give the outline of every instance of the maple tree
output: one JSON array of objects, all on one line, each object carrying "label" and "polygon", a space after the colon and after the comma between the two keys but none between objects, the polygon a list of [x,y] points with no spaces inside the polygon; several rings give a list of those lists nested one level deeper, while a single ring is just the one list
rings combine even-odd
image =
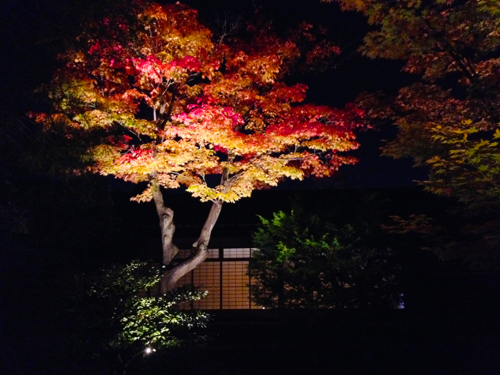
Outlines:
[{"label": "maple tree", "polygon": [[397,137],[383,147],[383,154],[397,158],[411,157],[417,166],[429,167],[429,178],[422,182],[426,190],[439,195],[456,198],[464,205],[460,213],[470,216],[482,215],[488,221],[480,225],[468,223],[464,228],[470,238],[458,247],[455,240],[450,246],[449,237],[446,253],[452,257],[471,253],[471,248],[483,254],[483,249],[496,247],[498,243],[494,221],[498,219],[500,205],[500,128],[500,3],[495,0],[438,0],[428,1],[402,0],[389,2],[376,0],[338,0],[344,10],[355,10],[363,13],[374,28],[366,36],[360,51],[367,57],[404,60],[403,72],[414,74],[416,82],[400,89],[395,97],[388,98],[375,94],[361,95],[357,101],[372,119],[388,120],[398,128]]},{"label": "maple tree", "polygon": [[[162,5],[137,1],[128,11],[89,24],[73,46],[60,56],[61,64],[48,88],[52,111],[30,115],[49,132],[60,131],[69,142],[75,142],[86,149],[84,157],[92,163],[89,171],[147,185],[144,191],[132,199],[138,202],[154,201],[160,221],[163,253],[162,293],[171,289],[179,278],[193,269],[206,258],[210,235],[225,202],[233,202],[251,195],[253,190],[276,185],[285,178],[302,179],[307,176],[328,177],[343,164],[355,163],[354,158],[337,154],[358,147],[353,130],[361,125],[363,112],[352,105],[341,110],[305,102],[307,87],[302,84],[288,84],[288,78],[298,63],[314,66],[315,62],[327,60],[339,52],[337,47],[324,42],[306,50],[301,47],[300,36],[312,45],[312,25],[304,24],[288,38],[278,37],[268,24],[256,26],[250,24],[238,34],[214,37],[213,33],[199,22],[197,11],[181,4]],[[178,249],[174,243],[174,211],[165,204],[161,189],[175,189],[181,186],[202,202],[212,202],[210,211],[189,258],[181,262],[174,261]]]},{"label": "maple tree", "polygon": [[438,194],[457,197],[468,204],[486,206],[499,199],[498,180],[500,170],[497,139],[500,133],[497,126],[500,119],[500,87],[498,83],[500,78],[500,4],[495,1],[469,1],[437,0],[428,2],[404,0],[394,2],[345,0],[340,2],[344,10],[360,10],[367,16],[369,23],[379,26],[377,30],[367,33],[361,52],[371,58],[399,59],[406,61],[402,71],[420,76],[420,81],[401,89],[396,97],[384,102],[373,96],[364,96],[359,100],[374,118],[391,119],[398,128],[397,138],[384,146],[384,153],[396,158],[412,157],[417,165],[426,165],[430,167],[430,178],[425,183],[427,189]]}]

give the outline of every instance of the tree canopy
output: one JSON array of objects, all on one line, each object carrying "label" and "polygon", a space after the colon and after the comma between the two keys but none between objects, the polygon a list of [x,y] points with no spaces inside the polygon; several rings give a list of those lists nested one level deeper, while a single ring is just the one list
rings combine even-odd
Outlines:
[{"label": "tree canopy", "polygon": [[[214,44],[212,32],[198,22],[196,11],[180,4],[163,6],[152,4],[135,8],[132,21],[120,16],[91,25],[90,30],[79,38],[78,45],[61,56],[64,65],[57,71],[50,88],[50,95],[54,105],[52,114],[33,114],[38,121],[50,126],[56,123],[64,126],[69,138],[72,129],[94,131],[102,128],[107,136],[101,138],[87,151],[94,164],[91,171],[115,176],[131,182],[149,182],[150,186],[136,200],[151,200],[153,181],[166,188],[176,188],[183,184],[195,196],[204,201],[217,200],[232,202],[249,195],[253,189],[266,185],[275,186],[282,177],[302,179],[305,175],[330,175],[340,164],[353,162],[352,158],[338,156],[336,152],[357,148],[352,131],[361,112],[351,108],[340,110],[309,104],[293,105],[304,101],[307,87],[301,84],[285,85],[284,78],[301,55],[296,43],[270,34],[268,29],[249,29],[244,38],[228,38],[227,45],[221,36]],[[228,177],[211,187],[207,180],[208,175],[223,175],[224,170]],[[314,54],[338,53],[336,49],[317,49],[307,57],[312,59]],[[329,151],[329,156],[322,159],[318,153]]]},{"label": "tree canopy", "polygon": [[360,52],[371,58],[399,59],[405,62],[403,71],[421,78],[415,83],[401,89],[396,97],[385,101],[372,96],[361,98],[360,102],[369,112],[372,118],[387,118],[392,120],[398,129],[397,137],[383,148],[384,154],[397,158],[412,157],[416,165],[427,165],[430,169],[429,179],[425,183],[426,188],[433,193],[456,197],[471,207],[490,208],[499,206],[499,148],[496,139],[500,137],[498,126],[500,119],[500,31],[500,5],[495,1],[470,1],[438,0],[426,2],[401,0],[396,2],[372,1],[361,2],[345,0],[340,2],[344,10],[355,10],[363,12],[376,29],[367,34]]}]

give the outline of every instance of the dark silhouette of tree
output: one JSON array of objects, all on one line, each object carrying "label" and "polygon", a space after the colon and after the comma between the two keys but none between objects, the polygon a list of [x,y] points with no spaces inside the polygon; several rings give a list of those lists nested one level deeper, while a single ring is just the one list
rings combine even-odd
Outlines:
[{"label": "dark silhouette of tree", "polygon": [[[367,34],[359,51],[370,58],[394,59],[404,61],[403,71],[414,75],[416,82],[400,89],[397,96],[388,98],[378,94],[364,94],[356,100],[374,122],[390,122],[398,128],[396,138],[383,147],[383,154],[396,158],[412,158],[415,165],[429,169],[428,179],[420,183],[431,193],[455,199],[459,202],[451,217],[436,225],[420,226],[419,230],[427,232],[434,242],[433,248],[442,259],[461,258],[475,268],[499,268],[500,264],[498,249],[500,238],[497,234],[500,227],[500,148],[498,140],[500,136],[500,38],[498,28],[500,21],[500,3],[494,0],[440,1],[372,1],[338,0],[343,9],[362,12],[374,29]],[[401,229],[406,230],[416,224],[410,219]]]}]

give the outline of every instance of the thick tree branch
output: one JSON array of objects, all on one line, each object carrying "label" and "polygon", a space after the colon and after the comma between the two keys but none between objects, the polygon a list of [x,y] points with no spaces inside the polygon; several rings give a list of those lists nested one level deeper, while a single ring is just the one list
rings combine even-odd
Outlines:
[{"label": "thick tree branch", "polygon": [[160,120],[158,126],[157,126],[159,130],[164,130],[164,128],[166,124],[171,118],[172,111],[174,106],[174,103],[176,99],[176,90],[174,86],[172,90],[172,95],[166,112],[165,114],[166,103],[163,103],[163,104],[160,109]]},{"label": "thick tree branch", "polygon": [[161,292],[165,293],[174,287],[179,279],[186,274],[194,269],[206,259],[208,255],[208,245],[212,231],[216,223],[222,208],[222,202],[216,200],[212,205],[211,209],[199,236],[198,240],[193,244],[191,256],[163,274],[161,282]]},{"label": "thick tree branch", "polygon": [[167,268],[162,275],[160,288],[162,294],[175,287],[178,280],[183,276],[194,269],[206,259],[208,255],[208,246],[212,231],[217,221],[222,208],[222,201],[217,201],[213,202],[210,211],[199,236],[198,240],[192,245],[192,255],[185,260],[172,267],[172,263],[179,250],[176,245],[172,242],[175,230],[175,226],[173,220],[174,213],[172,209],[166,206],[157,179],[157,173],[151,175],[153,197],[160,223],[162,239],[163,259],[163,263]]},{"label": "thick tree branch", "polygon": [[[431,25],[429,21],[422,19],[424,25],[434,38],[438,41],[438,45],[444,52],[448,53],[451,58],[456,62],[460,69],[469,79],[474,80],[476,76],[476,73],[472,64],[467,57],[462,55],[445,36]],[[439,43],[440,40],[444,45],[444,46]]]},{"label": "thick tree branch", "polygon": [[173,244],[173,236],[175,232],[175,227],[173,219],[174,211],[168,207],[165,206],[162,193],[161,194],[160,186],[154,178],[152,191],[157,213],[159,217],[162,240],[162,246],[163,254],[162,261],[164,265],[169,266],[179,250],[175,244]]}]

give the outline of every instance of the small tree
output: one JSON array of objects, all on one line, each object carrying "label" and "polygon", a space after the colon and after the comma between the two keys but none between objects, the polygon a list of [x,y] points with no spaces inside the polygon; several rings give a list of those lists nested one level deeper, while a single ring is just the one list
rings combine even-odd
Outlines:
[{"label": "small tree", "polygon": [[[46,113],[32,113],[33,117],[50,132],[58,132],[84,150],[92,172],[116,177],[130,182],[147,184],[144,192],[132,199],[138,202],[154,201],[160,221],[164,270],[161,282],[161,293],[169,291],[180,278],[205,260],[210,236],[224,202],[233,202],[251,195],[253,190],[276,185],[285,178],[300,179],[312,175],[320,177],[329,176],[343,164],[355,162],[352,157],[337,155],[341,152],[358,148],[353,132],[362,113],[352,106],[343,110],[303,103],[307,87],[301,84],[289,85],[285,79],[292,71],[294,65],[327,60],[339,52],[338,48],[325,42],[304,54],[298,40],[312,41],[311,25],[303,24],[293,39],[284,39],[275,35],[268,24],[257,27],[250,25],[237,36],[213,37],[211,31],[199,23],[196,11],[178,3],[174,5],[162,5],[137,2],[128,10],[88,25],[73,47],[61,55],[61,64],[48,88],[53,110]],[[182,262],[173,262],[178,250],[173,240],[174,231],[173,210],[165,204],[161,189],[175,189],[181,186],[202,202],[212,202],[211,210],[197,240],[193,243],[191,256]]]},{"label": "small tree", "polygon": [[400,301],[398,286],[399,265],[392,250],[388,248],[377,248],[369,242],[375,238],[369,235],[365,229],[348,224],[338,225],[322,220],[319,216],[305,213],[300,210],[294,210],[287,214],[281,211],[273,214],[272,220],[260,217],[261,226],[254,234],[254,244],[259,250],[254,252],[249,267],[249,274],[256,281],[251,286],[252,299],[259,305],[272,308],[300,308],[315,309],[336,308],[397,307]]}]

